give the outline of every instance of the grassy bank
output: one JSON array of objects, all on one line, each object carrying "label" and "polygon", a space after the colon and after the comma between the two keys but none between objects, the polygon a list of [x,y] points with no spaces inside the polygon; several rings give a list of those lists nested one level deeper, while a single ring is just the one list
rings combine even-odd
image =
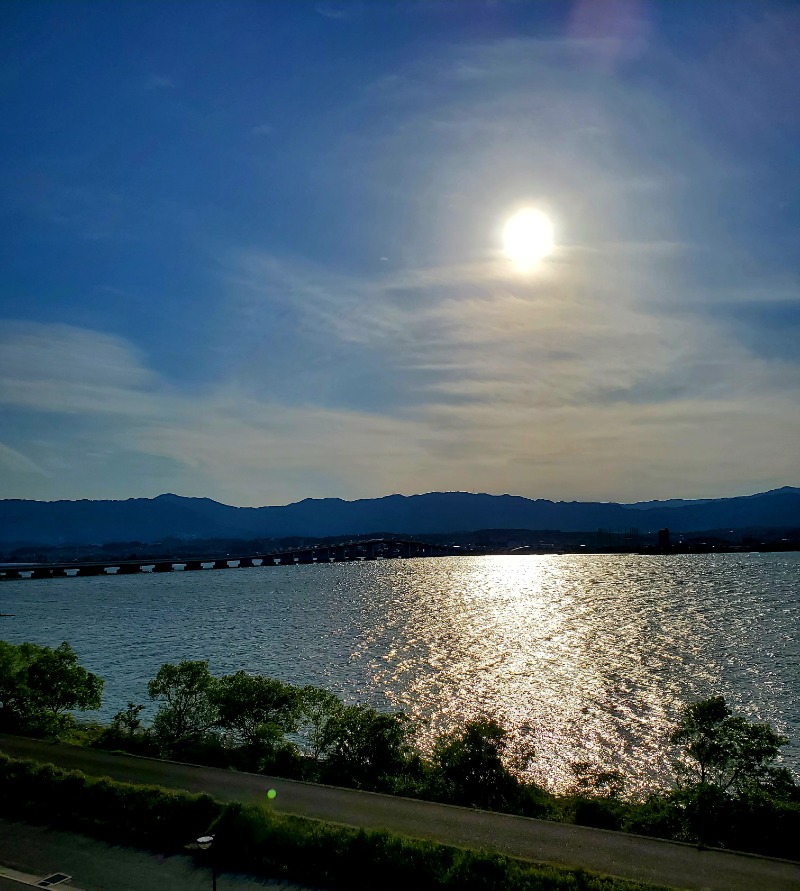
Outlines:
[{"label": "grassy bank", "polygon": [[[555,795],[518,773],[509,756],[510,730],[494,716],[478,716],[436,737],[430,750],[420,748],[418,726],[404,713],[384,713],[365,705],[348,705],[327,689],[296,685],[242,671],[219,677],[211,673],[206,660],[164,664],[147,686],[148,697],[159,706],[148,726],[142,720],[144,705],[131,702],[106,725],[78,723],[71,712],[99,707],[103,681],[82,667],[68,642],[55,649],[28,643],[17,645],[0,642],[0,731],[64,740],[98,748],[409,797],[647,835],[788,858],[796,857],[796,839],[800,833],[800,784],[780,763],[780,751],[789,741],[766,724],[752,723],[732,712],[721,696],[687,704],[671,734],[665,739],[664,758],[669,758],[674,772],[674,788],[655,791],[643,800],[625,795],[625,778],[611,765],[591,761],[570,763],[575,782],[567,794]],[[515,755],[516,761],[535,758],[532,751]]]},{"label": "grassy bank", "polygon": [[0,755],[0,813],[7,817],[66,828],[114,843],[154,850],[168,854],[182,851],[187,843],[204,834],[215,835],[213,850],[195,854],[202,862],[213,856],[218,869],[249,872],[331,888],[380,887],[386,891],[416,889],[496,889],[506,891],[657,891],[655,886],[544,865],[529,864],[491,853],[470,851],[380,832],[356,830],[301,818],[279,815],[259,806],[221,803],[211,797],[86,777],[82,774]]}]

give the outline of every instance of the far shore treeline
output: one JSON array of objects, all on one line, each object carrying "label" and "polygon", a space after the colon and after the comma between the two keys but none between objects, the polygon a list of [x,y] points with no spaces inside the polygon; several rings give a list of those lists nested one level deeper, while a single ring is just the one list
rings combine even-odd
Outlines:
[{"label": "far shore treeline", "polygon": [[348,705],[326,689],[310,686],[299,687],[271,678],[239,672],[219,677],[211,674],[205,660],[163,665],[147,686],[147,696],[159,706],[149,727],[142,720],[143,705],[131,702],[106,725],[76,719],[71,712],[99,709],[104,681],[81,666],[68,642],[54,648],[28,643],[13,645],[0,640],[0,732],[58,739],[95,747],[439,801],[792,858],[800,835],[800,783],[778,763],[781,747],[789,742],[766,724],[751,723],[733,714],[721,696],[687,704],[663,751],[673,762],[674,785],[638,800],[625,795],[625,777],[612,768],[587,762],[570,764],[575,780],[570,794],[557,796],[517,775],[507,758],[508,730],[493,716],[479,716],[437,739],[430,754],[416,746],[414,723],[403,713],[384,713],[363,705]]}]

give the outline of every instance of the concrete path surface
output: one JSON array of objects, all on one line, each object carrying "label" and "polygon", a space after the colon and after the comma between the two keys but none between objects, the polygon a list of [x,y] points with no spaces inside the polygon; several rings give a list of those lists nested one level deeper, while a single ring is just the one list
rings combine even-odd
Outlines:
[{"label": "concrete path surface", "polygon": [[12,756],[28,758],[133,783],[153,784],[210,794],[222,800],[255,801],[267,804],[266,792],[272,787],[278,794],[270,805],[277,811],[354,826],[381,829],[469,848],[487,848],[525,859],[588,869],[601,873],[694,891],[800,891],[800,864],[715,850],[701,851],[692,846],[621,833],[519,817],[385,795],[224,770],[102,752],[91,749],[0,735],[0,751]]}]

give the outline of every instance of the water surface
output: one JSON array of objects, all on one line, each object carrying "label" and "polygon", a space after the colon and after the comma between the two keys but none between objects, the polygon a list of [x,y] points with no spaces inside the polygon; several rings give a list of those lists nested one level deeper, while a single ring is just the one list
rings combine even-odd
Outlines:
[{"label": "water surface", "polygon": [[146,703],[146,684],[165,660],[208,659],[215,674],[243,669],[296,683],[324,685],[348,701],[407,711],[421,722],[420,737],[427,744],[434,734],[477,714],[494,714],[512,729],[514,761],[552,789],[563,789],[570,780],[569,762],[587,760],[624,771],[632,792],[669,782],[669,755],[665,740],[683,702],[722,693],[736,710],[751,720],[767,721],[792,739],[786,763],[797,772],[800,761],[800,554],[730,554],[658,556],[596,555],[460,557],[174,573],[5,582],[0,585],[0,610],[17,616],[0,620],[3,639],[54,645],[68,639],[85,665],[106,679],[102,717],[108,719],[129,700]]}]

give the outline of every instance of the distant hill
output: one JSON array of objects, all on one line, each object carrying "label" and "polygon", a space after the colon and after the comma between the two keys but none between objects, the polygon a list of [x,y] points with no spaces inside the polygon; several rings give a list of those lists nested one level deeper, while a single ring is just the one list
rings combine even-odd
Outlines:
[{"label": "distant hill", "polygon": [[632,504],[593,502],[557,502],[513,496],[450,492],[346,501],[339,499],[308,499],[288,505],[253,508],[232,507],[204,498],[189,498],[166,494],[152,499],[56,501],[48,502],[12,499],[0,500],[0,542],[4,544],[102,544],[115,541],[155,542],[171,536],[180,539],[211,538],[280,538],[290,536],[316,537],[363,534],[378,529],[418,535],[487,529],[552,529],[572,532],[633,527],[649,533],[665,526],[676,532],[747,527],[777,527],[800,526],[800,488],[786,487],[750,496],[696,501],[654,501]]}]

